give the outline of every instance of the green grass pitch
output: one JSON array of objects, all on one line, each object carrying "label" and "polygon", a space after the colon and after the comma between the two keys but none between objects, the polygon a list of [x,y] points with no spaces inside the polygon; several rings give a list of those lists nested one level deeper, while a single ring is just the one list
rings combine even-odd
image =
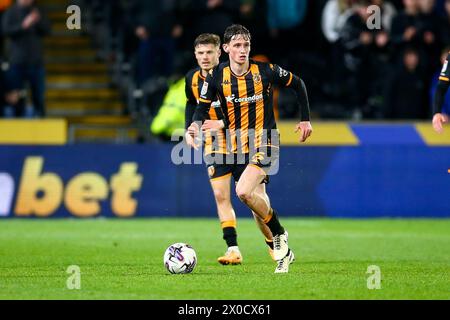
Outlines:
[{"label": "green grass pitch", "polygon": [[[297,260],[287,275],[273,275],[275,264],[270,259],[263,239],[252,220],[238,220],[238,238],[244,261],[242,266],[220,266],[215,259],[225,251],[225,246],[217,219],[156,219],[100,220],[8,220],[0,221],[0,299],[106,299],[195,300],[212,299],[237,300],[260,299],[264,300],[317,299],[450,299],[450,220],[342,220],[320,219],[281,219],[290,234],[290,245],[296,254]],[[165,249],[174,242],[188,242],[195,248],[199,262],[192,275],[169,275],[163,267],[162,259]],[[374,264],[380,267],[382,276],[381,289],[372,291],[367,288],[367,267]],[[70,275],[65,272],[71,264],[81,268],[81,290],[68,290],[65,283]]]}]

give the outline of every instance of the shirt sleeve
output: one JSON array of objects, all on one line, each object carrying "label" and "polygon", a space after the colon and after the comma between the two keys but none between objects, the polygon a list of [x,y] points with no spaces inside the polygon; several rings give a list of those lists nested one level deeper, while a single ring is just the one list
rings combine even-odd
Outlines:
[{"label": "shirt sleeve", "polygon": [[213,101],[217,95],[217,88],[215,84],[215,80],[216,68],[214,71],[207,76],[201,89],[199,100],[199,103],[195,111],[193,118],[194,121],[200,121],[203,123],[208,117],[209,110]]},{"label": "shirt sleeve", "polygon": [[291,72],[284,69],[276,65],[270,65],[270,71],[273,83],[281,87],[286,87],[294,90],[297,96],[297,100],[299,105],[301,117],[301,121],[310,121],[310,112],[309,101],[306,86],[303,80],[299,77],[295,75]]},{"label": "shirt sleeve", "polygon": [[192,84],[192,77],[187,76],[186,78],[185,91],[186,97],[187,99],[185,111],[185,128],[187,129],[193,121],[193,116],[197,105],[197,101],[192,91],[191,82]]},{"label": "shirt sleeve", "polygon": [[292,82],[293,78],[293,73],[286,70],[277,65],[272,65],[271,63],[270,68],[270,70],[273,81],[273,83],[279,86],[284,87],[289,87]]}]

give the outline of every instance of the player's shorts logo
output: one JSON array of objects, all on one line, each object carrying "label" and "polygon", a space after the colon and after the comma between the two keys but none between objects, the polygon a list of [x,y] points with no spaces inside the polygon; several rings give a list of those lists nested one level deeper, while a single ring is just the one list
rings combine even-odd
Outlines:
[{"label": "player's shorts logo", "polygon": [[252,158],[251,162],[255,164],[260,164],[265,158],[265,153],[263,152],[259,152],[255,154]]},{"label": "player's shorts logo", "polygon": [[214,175],[215,173],[215,167],[213,166],[209,166],[208,169],[208,174],[211,179]]}]

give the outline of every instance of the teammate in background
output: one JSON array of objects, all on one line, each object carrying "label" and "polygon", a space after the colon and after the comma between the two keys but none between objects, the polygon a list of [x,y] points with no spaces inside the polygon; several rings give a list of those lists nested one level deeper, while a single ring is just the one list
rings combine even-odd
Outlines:
[{"label": "teammate in background", "polygon": [[[226,242],[228,249],[224,256],[218,258],[218,262],[224,265],[235,265],[242,263],[242,255],[238,247],[236,227],[236,217],[231,202],[230,193],[230,188],[232,168],[228,166],[225,162],[213,166],[212,163],[214,158],[218,155],[227,154],[226,141],[223,132],[216,126],[217,134],[207,136],[205,146],[205,155],[208,165],[208,172],[215,199],[223,233],[223,238]],[[220,46],[221,41],[219,36],[212,34],[202,34],[194,42],[195,56],[199,67],[188,72],[186,79],[186,93],[187,99],[185,120],[186,118],[186,129],[192,123],[195,110],[197,107],[204,81],[209,71],[218,65],[221,52]],[[210,120],[225,119],[219,101],[211,104],[207,120],[210,125],[218,124]],[[254,214],[255,219],[266,239],[267,244],[271,253],[273,248],[272,234],[269,228]],[[187,132],[185,137],[187,144],[197,149],[198,145]]]},{"label": "teammate in background", "polygon": [[[302,135],[300,141],[305,142],[312,133],[308,98],[304,82],[298,77],[276,65],[256,62],[249,59],[251,48],[251,34],[243,25],[232,25],[225,30],[223,50],[229,55],[229,62],[223,63],[216,67],[208,74],[200,94],[199,103],[194,115],[194,122],[188,127],[188,133],[195,138],[200,134],[200,127],[197,122],[203,123],[201,128],[204,133],[216,128],[218,122],[227,129],[227,146],[233,155],[234,166],[233,175],[237,181],[236,192],[241,201],[257,214],[262,221],[267,225],[273,234],[274,258],[278,263],[274,273],[288,273],[290,264],[295,260],[294,254],[288,244],[288,233],[280,223],[277,213],[271,206],[270,201],[265,188],[271,168],[277,164],[279,148],[279,135],[275,120],[273,108],[273,86],[278,85],[294,89],[301,109],[301,120],[296,127],[296,131],[301,131]],[[218,95],[225,117],[225,121],[206,121],[211,105]],[[262,194],[256,191],[261,188],[265,191]],[[244,165],[239,164],[243,158]]]},{"label": "teammate in background", "polygon": [[442,71],[440,75],[438,84],[437,89],[435,95],[433,106],[433,114],[434,114],[432,123],[435,131],[439,133],[443,133],[443,124],[449,121],[448,115],[442,113],[442,108],[447,91],[450,85],[450,68],[449,64],[450,58],[450,51],[444,64]]}]

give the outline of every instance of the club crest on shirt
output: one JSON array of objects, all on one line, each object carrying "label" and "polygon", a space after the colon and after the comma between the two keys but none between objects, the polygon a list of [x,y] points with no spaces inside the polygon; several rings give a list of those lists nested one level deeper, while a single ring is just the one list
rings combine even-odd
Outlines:
[{"label": "club crest on shirt", "polygon": [[256,73],[253,75],[253,79],[255,83],[260,83],[261,81],[261,77],[260,73]]}]

